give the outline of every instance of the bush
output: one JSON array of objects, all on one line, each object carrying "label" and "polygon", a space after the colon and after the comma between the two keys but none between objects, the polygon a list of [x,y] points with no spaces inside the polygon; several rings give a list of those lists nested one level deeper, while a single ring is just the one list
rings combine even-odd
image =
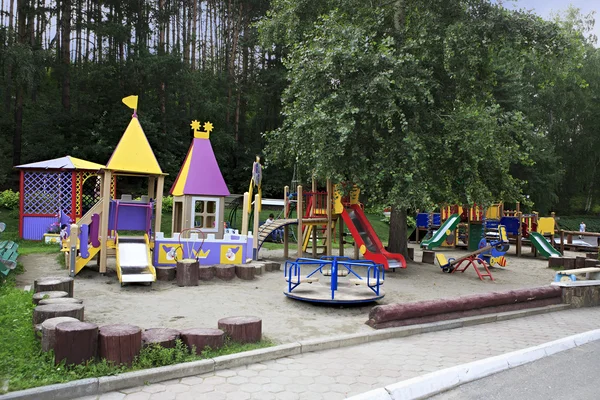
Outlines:
[{"label": "bush", "polygon": [[9,189],[2,192],[0,192],[0,207],[10,210],[19,210],[19,192],[15,192]]},{"label": "bush", "polygon": [[172,212],[173,206],[173,197],[171,196],[167,196],[163,198],[163,203],[162,212],[164,212],[168,213]]}]

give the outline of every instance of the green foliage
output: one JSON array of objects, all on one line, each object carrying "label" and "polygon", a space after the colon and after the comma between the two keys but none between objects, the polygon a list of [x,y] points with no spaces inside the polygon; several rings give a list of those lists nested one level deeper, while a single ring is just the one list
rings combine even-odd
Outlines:
[{"label": "green foliage", "polygon": [[173,207],[173,197],[169,195],[170,196],[167,196],[163,197],[163,201],[162,212],[165,213],[172,213]]},{"label": "green foliage", "polygon": [[19,193],[8,189],[0,193],[0,207],[9,210],[19,210]]}]

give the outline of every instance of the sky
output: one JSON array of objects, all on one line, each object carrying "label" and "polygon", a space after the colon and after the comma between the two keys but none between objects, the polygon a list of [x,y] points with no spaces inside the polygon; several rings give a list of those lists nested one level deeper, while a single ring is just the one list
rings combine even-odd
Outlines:
[{"label": "sky", "polygon": [[600,0],[516,0],[504,0],[503,2],[505,7],[509,9],[523,9],[530,10],[539,15],[545,19],[550,19],[551,15],[567,9],[570,4],[580,9],[583,15],[585,15],[592,11],[596,11],[595,17],[596,23],[593,32],[596,36],[600,38]]}]

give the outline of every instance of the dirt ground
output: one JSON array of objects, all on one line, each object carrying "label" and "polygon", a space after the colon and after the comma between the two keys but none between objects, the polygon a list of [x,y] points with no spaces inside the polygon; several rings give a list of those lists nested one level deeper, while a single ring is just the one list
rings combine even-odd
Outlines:
[{"label": "dirt ground", "polygon": [[[179,287],[173,282],[155,282],[152,286],[134,285],[121,287],[113,269],[104,276],[89,268],[85,268],[76,278],[74,296],[84,300],[86,320],[100,325],[116,323],[134,324],[143,328],[164,327],[181,328],[204,327],[216,327],[220,318],[239,315],[254,315],[262,318],[264,335],[278,343],[286,343],[296,340],[368,331],[372,329],[365,324],[370,309],[376,304],[346,307],[318,305],[289,299],[283,295],[285,283],[282,271],[266,273],[252,281],[235,280],[227,282],[216,279],[208,282],[202,282],[196,287]],[[517,258],[512,247],[507,255],[507,267],[491,269],[495,281],[480,281],[471,266],[463,273],[445,274],[438,266],[409,261],[407,269],[387,274],[384,287],[385,295],[377,304],[401,303],[420,300],[447,298],[476,293],[540,286],[550,284],[555,272],[547,267],[547,260],[533,257],[525,247],[523,257]],[[67,276],[67,271],[56,262],[56,254],[34,254],[19,257],[25,268],[25,273],[17,278],[19,286],[32,285],[35,279],[46,276]],[[261,259],[283,262],[282,250],[261,250]],[[456,257],[467,253],[459,250],[442,250],[449,257]],[[421,250],[415,249],[415,261],[421,261]],[[109,260],[109,268],[114,267],[114,260]]]}]

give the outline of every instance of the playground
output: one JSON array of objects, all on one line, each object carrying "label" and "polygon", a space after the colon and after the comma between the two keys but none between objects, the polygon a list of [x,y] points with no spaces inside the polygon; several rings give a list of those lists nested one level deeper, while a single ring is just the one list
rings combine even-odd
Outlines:
[{"label": "playground", "polygon": [[[263,329],[266,336],[279,344],[295,340],[370,331],[370,327],[365,324],[373,304],[350,306],[320,306],[283,297],[283,272],[266,272],[250,281],[236,279],[227,282],[215,279],[193,287],[179,287],[173,282],[156,281],[151,288],[140,284],[132,285],[121,288],[116,277],[115,266],[109,263],[105,277],[88,267],[77,276],[77,297],[83,300],[86,307],[86,320],[97,324],[126,323],[147,327],[161,326],[175,328],[214,325],[219,318],[228,315],[260,315],[263,320]],[[446,274],[436,265],[421,263],[421,251],[415,246],[415,262],[408,260],[408,268],[386,273],[385,297],[376,304],[406,303],[412,301],[457,297],[462,295],[543,286],[553,281],[555,271],[547,267],[548,261],[542,258],[534,258],[528,252],[518,259],[511,248],[507,254],[508,262],[505,268],[491,268],[495,281],[480,281],[473,269],[467,269],[464,273]],[[66,273],[58,263],[55,254],[21,255],[21,261],[25,267],[25,273],[17,277],[18,286],[30,285],[35,278]],[[261,259],[283,263],[283,249],[261,249]],[[460,257],[468,252],[463,250],[446,250],[450,257]]]}]

